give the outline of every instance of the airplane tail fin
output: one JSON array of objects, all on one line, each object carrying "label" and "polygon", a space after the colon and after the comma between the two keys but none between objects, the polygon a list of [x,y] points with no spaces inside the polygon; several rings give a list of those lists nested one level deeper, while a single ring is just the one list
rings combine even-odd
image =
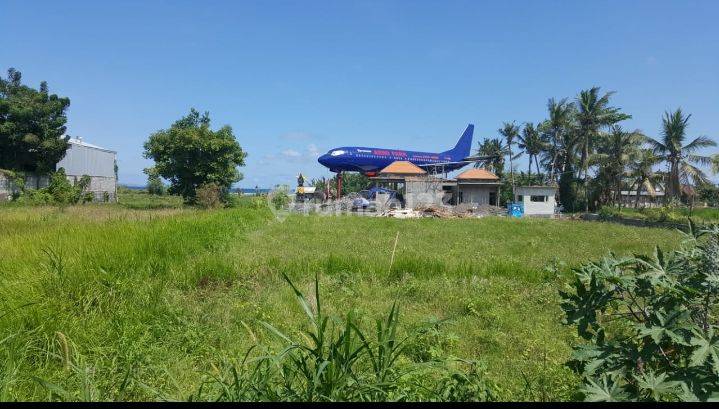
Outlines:
[{"label": "airplane tail fin", "polygon": [[473,136],[474,126],[473,124],[469,124],[453,149],[441,153],[452,156],[452,160],[459,161],[469,156],[471,149]]}]

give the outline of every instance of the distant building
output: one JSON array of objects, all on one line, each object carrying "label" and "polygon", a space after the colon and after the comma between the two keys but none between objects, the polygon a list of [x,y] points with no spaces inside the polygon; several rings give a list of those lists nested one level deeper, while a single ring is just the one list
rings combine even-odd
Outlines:
[{"label": "distant building", "polygon": [[94,145],[85,142],[80,138],[68,140],[70,146],[62,160],[56,165],[56,169],[63,168],[68,178],[72,183],[76,183],[85,175],[90,176],[90,184],[87,190],[93,193],[96,201],[104,201],[106,194],[109,201],[116,201],[117,181],[115,169],[116,165],[116,152]]},{"label": "distant building", "polygon": [[641,207],[654,207],[661,206],[665,197],[665,192],[663,186],[660,184],[656,184],[653,192],[648,192],[643,186],[638,190],[620,190],[620,200],[622,205],[630,207],[634,206]]},{"label": "distant building", "polygon": [[378,176],[369,178],[380,186],[397,191],[400,200],[406,208],[415,208],[420,206],[437,205],[457,205],[462,204],[474,207],[481,205],[488,205],[499,206],[499,188],[501,184],[498,177],[485,169],[471,169],[462,173],[455,179],[445,179],[434,175],[430,175],[426,171],[407,161],[395,161],[380,171]]},{"label": "distant building", "polygon": [[[64,157],[56,164],[56,170],[62,168],[64,169],[68,179],[71,183],[76,183],[85,175],[90,176],[90,183],[87,190],[93,194],[95,201],[116,201],[117,186],[116,167],[116,152],[87,143],[80,138],[69,139],[69,146]],[[49,183],[49,175],[25,174],[25,189],[39,189],[47,187]],[[0,173],[0,200],[7,200],[20,189],[12,184],[10,178]]]},{"label": "distant building", "polygon": [[501,184],[498,176],[493,173],[481,168],[474,168],[463,172],[456,177],[456,200],[457,204],[465,204],[486,205],[499,206],[500,188]]},{"label": "distant building", "polygon": [[556,196],[557,188],[553,186],[517,186],[515,189],[515,202],[522,203],[524,207],[524,215],[535,216],[554,216],[556,207]]}]

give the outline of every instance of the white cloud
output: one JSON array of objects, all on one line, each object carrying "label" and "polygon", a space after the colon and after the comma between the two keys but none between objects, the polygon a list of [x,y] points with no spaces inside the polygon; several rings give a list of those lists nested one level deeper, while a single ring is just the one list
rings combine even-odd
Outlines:
[{"label": "white cloud", "polygon": [[286,149],[281,152],[283,156],[287,157],[288,158],[297,158],[302,156],[303,155],[299,152],[293,149]]}]

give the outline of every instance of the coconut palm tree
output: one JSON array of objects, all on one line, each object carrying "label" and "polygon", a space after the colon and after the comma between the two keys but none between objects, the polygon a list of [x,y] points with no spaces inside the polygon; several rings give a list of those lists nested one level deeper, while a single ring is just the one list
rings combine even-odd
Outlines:
[{"label": "coconut palm tree", "polygon": [[549,170],[549,182],[556,182],[555,178],[560,168],[560,162],[564,150],[572,147],[565,146],[572,129],[575,110],[574,105],[568,102],[567,97],[557,101],[553,98],[548,101],[547,106],[549,118],[539,125],[540,130],[550,145],[546,152],[544,160]]},{"label": "coconut palm tree", "polygon": [[662,158],[654,154],[653,150],[649,149],[641,149],[629,164],[625,174],[630,179],[630,190],[636,190],[636,197],[634,207],[637,209],[642,189],[654,197],[657,184],[661,181],[662,175],[654,171],[655,166],[661,162]]},{"label": "coconut palm tree", "polygon": [[596,153],[590,155],[589,163],[598,165],[598,169],[595,181],[600,191],[600,199],[619,202],[620,193],[623,179],[628,164],[632,162],[638,155],[642,144],[646,138],[640,131],[626,132],[618,125],[613,125],[608,134],[597,142]]},{"label": "coconut palm tree", "polygon": [[697,155],[697,151],[703,148],[717,146],[715,142],[705,136],[700,136],[685,145],[686,131],[691,114],[685,116],[680,108],[673,112],[665,112],[662,122],[661,139],[647,138],[648,142],[653,149],[654,153],[667,163],[668,167],[667,193],[672,198],[681,199],[681,184],[687,185],[691,181],[698,185],[708,180],[707,175],[694,164],[707,166],[712,164],[712,159],[708,156]]},{"label": "coconut palm tree", "polygon": [[510,176],[513,192],[514,195],[514,188],[515,186],[513,169],[513,159],[515,159],[513,154],[512,147],[516,140],[519,138],[520,130],[514,121],[510,122],[504,122],[502,128],[498,129],[498,133],[504,138],[508,152],[509,156],[510,164]]},{"label": "coconut palm tree", "polygon": [[[589,156],[596,142],[601,136],[600,131],[623,120],[631,118],[631,116],[620,112],[620,108],[612,107],[608,105],[613,92],[609,92],[602,95],[599,94],[600,87],[594,87],[588,90],[582,90],[576,100],[577,112],[576,116],[577,124],[577,142],[581,150],[580,167],[580,178],[583,171],[584,178],[585,196],[587,191],[588,181]],[[589,202],[588,196],[585,205],[585,211],[589,211]]]},{"label": "coconut palm tree", "polygon": [[476,151],[476,155],[481,156],[491,156],[492,158],[487,160],[475,163],[474,168],[483,167],[501,177],[504,169],[505,157],[509,152],[508,146],[504,145],[502,138],[491,138],[493,139],[486,138],[480,143],[478,148]]},{"label": "coconut palm tree", "polygon": [[533,158],[536,166],[537,173],[539,173],[539,168],[538,157],[547,146],[548,145],[532,122],[527,122],[523,127],[521,136],[519,136],[519,148],[525,150],[523,151],[529,155],[528,174],[530,181],[531,179],[531,174],[532,162]]}]

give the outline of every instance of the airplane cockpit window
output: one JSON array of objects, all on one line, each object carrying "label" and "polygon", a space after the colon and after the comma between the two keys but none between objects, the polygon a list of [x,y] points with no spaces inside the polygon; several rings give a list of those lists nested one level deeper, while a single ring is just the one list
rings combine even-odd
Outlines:
[{"label": "airplane cockpit window", "polygon": [[335,150],[330,153],[331,156],[339,156],[345,154],[346,152],[342,150]]}]

